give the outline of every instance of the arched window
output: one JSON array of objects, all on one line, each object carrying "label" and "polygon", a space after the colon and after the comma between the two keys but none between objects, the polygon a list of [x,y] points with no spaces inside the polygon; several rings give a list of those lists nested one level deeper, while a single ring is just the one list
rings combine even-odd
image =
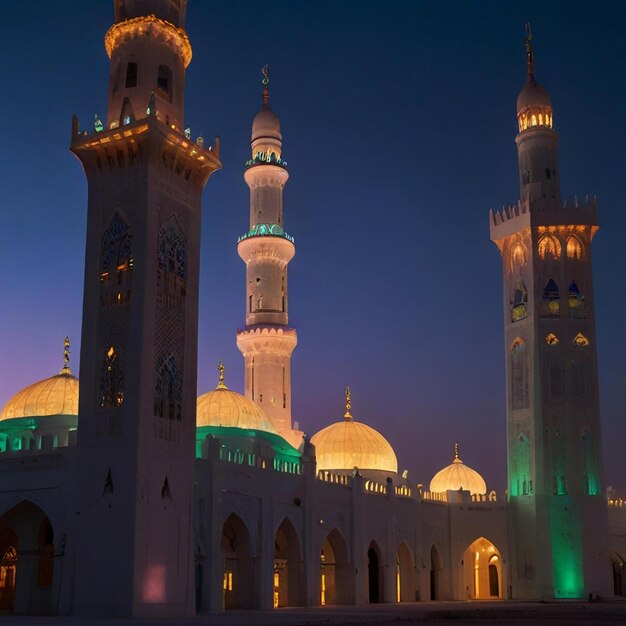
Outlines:
[{"label": "arched window", "polygon": [[528,296],[524,281],[520,279],[517,281],[512,297],[511,321],[516,322],[526,318],[528,314],[527,309]]},{"label": "arched window", "polygon": [[511,271],[513,272],[521,267],[526,264],[526,252],[523,246],[519,243],[512,248],[511,255]]},{"label": "arched window", "polygon": [[101,267],[100,282],[112,285],[122,283],[122,278],[121,273],[132,270],[133,266],[132,240],[129,225],[116,210],[101,238]]},{"label": "arched window", "polygon": [[547,257],[556,260],[560,259],[561,253],[561,243],[554,235],[545,235],[538,241],[538,250],[539,256],[543,261]]},{"label": "arched window", "polygon": [[585,301],[575,281],[572,281],[568,290],[568,309],[570,318],[579,319],[583,319],[586,317],[585,308]]},{"label": "arched window", "polygon": [[113,346],[109,346],[106,351],[103,360],[100,387],[100,406],[103,408],[114,408],[122,405],[124,398],[124,381],[121,357],[117,349]]},{"label": "arched window", "polygon": [[160,229],[159,234],[158,250],[159,260],[159,268],[173,274],[182,279],[187,279],[187,259],[186,240],[176,220],[172,218],[165,223]]},{"label": "arched window", "polygon": [[575,260],[579,260],[582,258],[583,252],[582,244],[579,239],[575,236],[570,236],[567,240],[566,246],[567,258]]},{"label": "arched window", "polygon": [[512,409],[516,410],[528,408],[529,404],[529,388],[528,355],[525,343],[518,337],[514,342],[511,351],[511,397]]},{"label": "arched window", "polygon": [[560,313],[560,295],[558,286],[554,280],[555,279],[549,279],[545,286],[543,294],[542,315],[544,317],[558,317]]},{"label": "arched window", "polygon": [[160,417],[171,420],[181,421],[182,417],[182,382],[174,355],[161,355],[157,360],[156,367],[154,405],[154,415]]},{"label": "arched window", "polygon": [[533,489],[531,474],[530,453],[530,444],[527,436],[522,433],[517,438],[513,450],[513,455],[511,461],[511,482],[510,487],[512,496],[532,495]]}]

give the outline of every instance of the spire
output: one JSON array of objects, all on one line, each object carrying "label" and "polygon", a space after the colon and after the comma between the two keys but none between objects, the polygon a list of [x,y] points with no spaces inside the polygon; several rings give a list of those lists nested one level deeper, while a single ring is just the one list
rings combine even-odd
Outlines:
[{"label": "spire", "polygon": [[532,34],[530,21],[525,24],[526,37],[525,42],[526,46],[527,58],[527,71],[529,80],[534,80],[534,63],[532,45]]},{"label": "spire", "polygon": [[66,336],[64,340],[64,364],[60,374],[71,374],[70,365],[69,367],[70,359],[70,342],[69,337]]},{"label": "spire", "polygon": [[346,412],[344,415],[345,420],[350,422],[353,418],[353,417],[351,413],[351,395],[350,388],[346,386],[345,396],[346,400],[345,409],[346,407]]},{"label": "spire", "polygon": [[455,443],[454,446],[454,457],[453,461],[456,462],[461,462],[459,455],[459,447],[458,443]]},{"label": "spire", "polygon": [[264,87],[263,97],[263,101],[265,105],[269,105],[269,69],[267,64],[260,68],[263,76],[262,83]]},{"label": "spire", "polygon": [[224,374],[225,368],[222,362],[220,361],[218,366],[219,376],[219,380],[218,385],[215,389],[228,389],[224,382]]}]

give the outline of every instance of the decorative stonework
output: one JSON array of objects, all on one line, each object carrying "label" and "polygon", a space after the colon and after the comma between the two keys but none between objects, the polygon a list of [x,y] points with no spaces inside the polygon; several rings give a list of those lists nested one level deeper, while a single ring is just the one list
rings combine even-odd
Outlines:
[{"label": "decorative stonework", "polygon": [[154,417],[159,419],[155,422],[155,437],[176,442],[181,438],[178,426],[169,426],[166,422],[180,423],[183,419],[183,390],[186,288],[187,270],[187,241],[176,218],[172,217],[160,226],[157,247],[158,262],[155,325]]}]

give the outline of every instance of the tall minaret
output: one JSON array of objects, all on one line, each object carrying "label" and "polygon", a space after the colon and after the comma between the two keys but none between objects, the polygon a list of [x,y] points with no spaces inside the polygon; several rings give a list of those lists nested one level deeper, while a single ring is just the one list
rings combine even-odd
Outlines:
[{"label": "tall minaret", "polygon": [[591,241],[598,227],[596,199],[568,200],[563,206],[560,195],[557,135],[553,129],[553,109],[549,92],[536,82],[529,25],[526,39],[529,77],[517,100],[520,201],[514,206],[490,215],[491,237],[501,251],[503,262],[505,351],[507,390],[508,488],[510,520],[511,572],[513,598],[582,598],[592,594],[611,595],[607,548],[607,513],[603,486],[593,290],[591,266]]},{"label": "tall minaret", "polygon": [[296,330],[288,326],[287,266],[295,253],[294,239],[284,231],[283,210],[283,190],[289,176],[282,155],[282,138],[279,119],[269,106],[269,79],[266,66],[263,70],[263,106],[253,120],[251,142],[251,159],[247,162],[244,177],[250,189],[250,230],[239,238],[238,253],[246,264],[246,327],[237,333],[237,344],[245,359],[245,395],[260,405],[269,417],[277,432],[296,447],[302,443],[302,432],[292,429],[290,359],[297,342]]},{"label": "tall minaret", "polygon": [[76,568],[73,613],[127,616],[185,616],[195,611],[191,524],[193,500],[201,193],[210,174],[220,167],[217,151],[205,147],[201,137],[192,143],[189,129],[182,132],[185,69],[191,58],[191,48],[183,26],[186,0],[114,0],[115,22],[104,39],[111,66],[106,125],[96,116],[93,132],[81,131],[74,117],[71,150],[83,164],[88,183],[88,212],[81,359],[76,517],[78,544],[66,548],[75,551]]}]

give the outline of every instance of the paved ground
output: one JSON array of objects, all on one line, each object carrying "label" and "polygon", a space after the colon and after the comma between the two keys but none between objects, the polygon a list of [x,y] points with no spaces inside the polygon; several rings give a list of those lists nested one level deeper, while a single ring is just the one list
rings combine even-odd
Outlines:
[{"label": "paved ground", "polygon": [[0,626],[192,626],[322,626],[331,625],[354,626],[373,624],[379,626],[448,625],[493,626],[503,623],[510,625],[561,626],[570,624],[574,626],[598,626],[602,624],[621,624],[626,626],[626,601],[584,603],[574,602],[568,603],[470,602],[404,603],[400,605],[379,605],[366,608],[335,607],[297,609],[281,609],[274,611],[234,611],[221,615],[203,615],[183,620],[121,620],[50,617],[0,616]]}]

